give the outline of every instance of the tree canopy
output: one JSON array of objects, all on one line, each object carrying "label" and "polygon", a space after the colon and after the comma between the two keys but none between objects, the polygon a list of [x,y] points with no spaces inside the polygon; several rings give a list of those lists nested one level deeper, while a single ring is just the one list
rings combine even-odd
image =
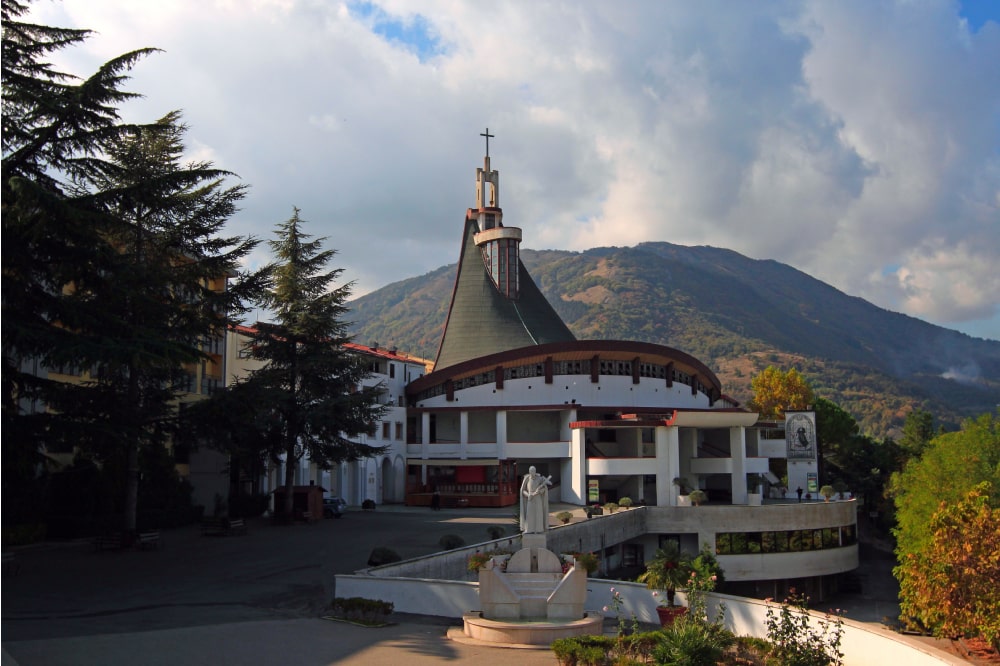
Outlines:
[{"label": "tree canopy", "polygon": [[[250,334],[249,356],[263,365],[236,383],[230,396],[222,398],[241,411],[230,411],[230,418],[244,419],[259,425],[256,436],[251,433],[240,444],[244,451],[255,449],[273,460],[284,458],[286,488],[294,485],[296,463],[305,456],[323,470],[334,464],[371,456],[385,450],[361,442],[362,437],[372,431],[385,408],[379,403],[380,387],[363,385],[369,374],[365,360],[343,346],[350,341],[344,319],[352,283],[334,286],[344,269],[327,269],[336,251],[322,248],[324,238],[314,239],[304,231],[299,209],[294,209],[293,217],[277,226],[275,239],[269,242],[275,257],[274,276],[263,301],[274,314],[273,322],[259,322]],[[292,509],[292,492],[285,492],[286,506],[277,510],[289,515]]]},{"label": "tree canopy", "polygon": [[794,367],[784,372],[773,366],[768,366],[751,380],[753,396],[749,404],[750,408],[759,412],[762,419],[782,419],[786,410],[803,410],[813,403],[813,391],[809,384]]},{"label": "tree canopy", "polygon": [[126,531],[136,527],[140,449],[163,445],[176,427],[177,400],[183,393],[207,393],[210,384],[193,385],[199,366],[217,366],[214,374],[221,385],[221,356],[210,354],[210,347],[245,310],[244,301],[260,292],[260,277],[239,272],[242,260],[258,244],[254,239],[221,235],[244,193],[244,186],[225,187],[226,173],[205,162],[182,164],[184,127],[175,111],[157,122],[139,125],[120,123],[117,106],[135,95],[121,90],[127,70],[153,49],[141,49],[111,60],[85,81],[56,71],[41,59],[86,38],[89,32],[25,24],[17,20],[27,9],[15,0],[3,0],[3,339],[5,387],[4,406],[5,444],[27,458],[41,447],[54,451],[75,449],[126,474],[120,508]]},{"label": "tree canopy", "polygon": [[[970,618],[982,616],[981,603],[993,603],[992,640],[996,640],[997,597],[970,593],[975,585],[967,566],[985,567],[984,573],[996,570],[999,547],[997,541],[997,511],[1000,501],[995,489],[1000,488],[1000,417],[986,414],[963,424],[961,431],[942,434],[932,439],[920,457],[909,461],[892,479],[891,490],[897,511],[896,552],[900,565],[894,571],[901,584],[901,603],[906,613],[931,630],[947,635],[986,631],[986,627],[973,624]],[[951,591],[942,598],[927,590],[945,588]]]}]

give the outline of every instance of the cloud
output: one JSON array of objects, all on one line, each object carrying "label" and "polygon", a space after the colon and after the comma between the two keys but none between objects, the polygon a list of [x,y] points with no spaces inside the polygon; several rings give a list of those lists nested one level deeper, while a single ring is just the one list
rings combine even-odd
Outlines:
[{"label": "cloud", "polygon": [[127,109],[130,116],[148,120],[182,107],[193,149],[240,175],[252,188],[231,230],[265,237],[296,207],[338,253],[336,260],[359,293],[456,261],[464,209],[474,203],[473,176],[485,150],[479,133],[490,126],[492,166],[500,170],[505,223],[523,227],[526,247],[572,249],[653,241],[717,245],[755,257],[781,260],[877,305],[1000,340],[1000,292],[995,275],[1000,249],[1000,24],[979,15],[970,23],[952,1],[846,0],[838,2],[571,3],[380,0],[366,2],[187,0],[153,5],[116,0],[65,0],[32,6],[36,21],[98,30],[85,47],[57,54],[67,67],[83,75],[116,54],[146,45],[165,49],[137,66],[130,88],[147,96]]}]

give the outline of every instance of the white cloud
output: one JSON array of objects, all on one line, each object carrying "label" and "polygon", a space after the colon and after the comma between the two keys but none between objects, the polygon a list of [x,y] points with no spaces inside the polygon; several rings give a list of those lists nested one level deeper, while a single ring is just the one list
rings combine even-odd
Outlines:
[{"label": "white cloud", "polygon": [[34,4],[35,19],[45,24],[92,28],[99,33],[83,47],[57,56],[82,75],[116,54],[147,45],[165,49],[137,66],[130,88],[147,96],[127,112],[147,120],[183,108],[193,151],[238,174],[253,187],[232,230],[267,237],[295,206],[339,252],[337,260],[360,293],[455,261],[464,209],[473,203],[473,174],[484,152],[480,132],[490,126],[492,165],[500,170],[505,221],[524,227],[525,247],[576,249],[656,240],[727,247],[755,257],[782,260],[881,306],[993,338],[1000,338],[1000,290],[995,276],[1000,246],[1000,24],[988,23],[971,32],[951,0],[846,0],[842,2],[568,3],[385,0],[336,4],[318,0],[129,2],[125,0],[67,0]]}]

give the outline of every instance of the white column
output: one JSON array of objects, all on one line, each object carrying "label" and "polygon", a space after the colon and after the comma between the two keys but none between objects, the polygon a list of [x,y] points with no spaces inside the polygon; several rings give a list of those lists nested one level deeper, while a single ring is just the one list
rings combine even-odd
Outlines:
[{"label": "white column", "polygon": [[503,460],[507,459],[507,411],[501,410],[496,413],[496,451],[498,459]]},{"label": "white column", "polygon": [[677,427],[658,426],[654,433],[655,453],[656,493],[656,506],[677,506],[676,495],[672,481],[674,477],[678,475],[679,461],[679,436]]},{"label": "white column", "polygon": [[423,412],[421,415],[421,459],[429,459],[430,424],[431,413],[427,412]]},{"label": "white column", "polygon": [[572,431],[570,441],[570,458],[561,464],[562,481],[562,501],[582,505],[587,504],[587,466],[585,450],[585,429],[579,428]]},{"label": "white column", "polygon": [[729,428],[729,440],[732,464],[731,489],[733,504],[748,504],[746,480],[746,451],[745,430],[743,426]]},{"label": "white column", "polygon": [[460,414],[459,450],[459,459],[468,459],[468,411],[461,411]]}]

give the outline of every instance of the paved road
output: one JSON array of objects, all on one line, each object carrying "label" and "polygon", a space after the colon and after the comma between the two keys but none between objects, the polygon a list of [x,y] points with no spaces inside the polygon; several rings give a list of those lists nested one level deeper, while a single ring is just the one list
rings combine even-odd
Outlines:
[{"label": "paved road", "polygon": [[[500,525],[513,532],[512,513],[506,509],[430,510],[380,507],[376,512],[349,511],[342,519],[281,528],[262,521],[251,522],[247,536],[204,537],[196,527],[164,531],[162,548],[150,551],[96,552],[88,542],[49,544],[17,550],[18,573],[4,572],[2,591],[3,663],[34,664],[241,664],[418,663],[459,662],[508,663],[510,650],[463,645],[444,638],[449,623],[426,618],[406,618],[394,627],[372,630],[318,619],[335,593],[335,575],[363,568],[373,547],[388,546],[405,558],[439,551],[438,540],[445,534],[458,534],[469,544],[487,540],[486,526]],[[518,654],[518,663],[555,664],[549,651]]]}]

